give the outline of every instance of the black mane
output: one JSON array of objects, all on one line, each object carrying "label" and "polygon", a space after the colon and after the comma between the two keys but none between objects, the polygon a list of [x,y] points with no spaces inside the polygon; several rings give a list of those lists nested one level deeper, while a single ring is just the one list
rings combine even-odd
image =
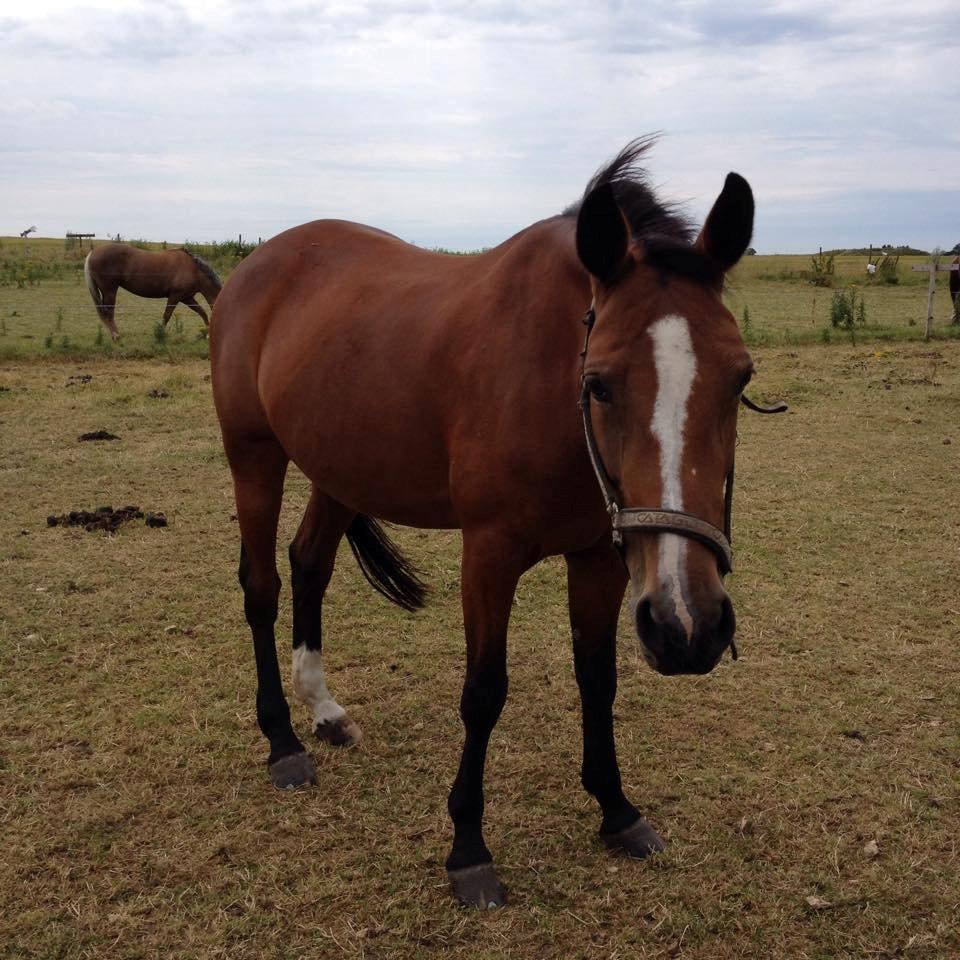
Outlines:
[{"label": "black mane", "polygon": [[219,276],[213,268],[205,261],[198,256],[190,252],[185,250],[185,252],[191,257],[202,273],[216,285],[218,290],[222,288],[222,282]]},{"label": "black mane", "polygon": [[698,281],[713,284],[723,279],[723,272],[713,260],[693,244],[697,234],[695,226],[681,211],[678,205],[659,201],[649,185],[647,174],[641,163],[657,136],[649,135],[630,141],[612,161],[598,171],[587,184],[581,199],[564,210],[562,216],[575,218],[579,213],[584,198],[599,185],[610,184],[619,207],[629,225],[633,239],[644,247],[644,262],[666,273],[674,273]]}]

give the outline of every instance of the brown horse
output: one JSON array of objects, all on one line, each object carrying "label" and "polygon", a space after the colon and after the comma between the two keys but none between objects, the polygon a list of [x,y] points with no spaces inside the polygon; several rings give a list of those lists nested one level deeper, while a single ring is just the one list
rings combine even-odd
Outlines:
[{"label": "brown horse", "polygon": [[204,323],[208,323],[207,314],[196,301],[197,294],[202,294],[212,308],[222,286],[220,278],[206,262],[183,249],[164,251],[145,251],[124,243],[112,242],[96,247],[86,258],[84,268],[86,283],[98,313],[115,341],[120,337],[114,318],[117,290],[121,288],[144,298],[166,298],[167,304],[162,317],[165,326],[177,304],[182,303],[200,315]]},{"label": "brown horse", "polygon": [[[317,221],[286,231],[259,248],[235,271],[212,312],[211,357],[215,401],[233,479],[242,541],[239,575],[258,668],[257,717],[270,745],[269,770],[277,788],[315,783],[315,767],[293,729],[276,658],[274,631],[280,583],[275,562],[277,526],[286,469],[292,459],[312,482],[312,496],[290,551],[293,599],[293,686],[312,712],[314,733],[332,744],[352,744],[361,731],[327,690],[321,656],[321,608],[339,543],[345,534],[367,578],[392,600],[411,610],[423,604],[424,587],[373,518],[417,527],[462,529],[462,598],[467,650],[461,709],[466,741],[448,805],[455,832],[447,866],[454,893],[462,902],[487,908],[506,900],[482,835],[483,773],[488,740],[507,696],[506,635],[512,600],[519,577],[545,556],[565,555],[575,668],[583,710],[583,786],[600,802],[602,840],[638,858],[663,847],[659,836],[623,794],[614,745],[612,710],[616,686],[615,632],[626,585],[632,581],[635,624],[646,658],[661,673],[707,673],[731,644],[736,622],[721,576],[729,567],[728,542],[721,532],[734,457],[738,404],[753,367],[734,319],[720,299],[725,273],[739,260],[751,239],[754,205],[747,181],[731,173],[698,236],[680,216],[654,198],[638,165],[648,141],[634,141],[590,182],[581,203],[476,256],[443,255],[418,249],[380,230],[341,221]],[[596,323],[585,347],[583,316]],[[617,501],[656,509],[619,511]],[[622,550],[611,541],[611,515]]]}]

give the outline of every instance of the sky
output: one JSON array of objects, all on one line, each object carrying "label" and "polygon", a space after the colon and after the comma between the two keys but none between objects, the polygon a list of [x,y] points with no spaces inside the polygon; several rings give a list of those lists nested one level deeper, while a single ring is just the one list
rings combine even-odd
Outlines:
[{"label": "sky", "polygon": [[661,197],[684,202],[695,220],[704,218],[730,169],[750,180],[758,207],[753,244],[760,254],[899,243],[948,249],[960,241],[960,10],[955,0],[814,0],[755,3],[690,0],[569,3],[502,0],[323,2],[316,0],[165,0],[161,3],[96,0],[0,0],[0,235],[14,235],[35,224],[40,236],[61,236],[68,230],[174,242],[269,237],[304,221],[333,216],[368,223],[425,246],[470,249],[493,245],[578,199],[589,176],[634,136],[660,132],[647,167]]}]

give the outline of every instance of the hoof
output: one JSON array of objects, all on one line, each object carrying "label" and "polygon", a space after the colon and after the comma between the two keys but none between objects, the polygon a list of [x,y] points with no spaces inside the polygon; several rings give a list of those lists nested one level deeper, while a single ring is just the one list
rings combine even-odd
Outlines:
[{"label": "hoof", "polygon": [[507,899],[506,892],[499,880],[492,862],[448,871],[452,892],[459,902],[467,906],[482,909],[493,909],[503,906]]},{"label": "hoof", "polygon": [[600,838],[608,848],[620,850],[632,858],[645,859],[649,854],[659,852],[665,849],[665,843],[649,823],[641,817],[632,825],[616,833],[601,833]]},{"label": "hoof", "polygon": [[305,752],[286,755],[268,766],[273,785],[278,789],[296,789],[317,782],[315,767],[309,755]]},{"label": "hoof", "polygon": [[320,722],[315,725],[314,732],[318,739],[337,747],[349,747],[358,743],[362,736],[361,729],[346,713],[336,719],[331,721]]}]

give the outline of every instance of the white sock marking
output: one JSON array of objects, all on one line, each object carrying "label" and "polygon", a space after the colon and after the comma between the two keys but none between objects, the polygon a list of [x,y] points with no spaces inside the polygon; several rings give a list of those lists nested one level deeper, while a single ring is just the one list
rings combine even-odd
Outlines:
[{"label": "white sock marking", "polygon": [[314,725],[329,723],[345,715],[345,711],[331,696],[327,688],[321,652],[309,650],[302,644],[293,650],[293,686],[297,695],[312,711]]},{"label": "white sock marking", "polygon": [[[659,442],[662,489],[662,507],[674,510],[683,510],[682,467],[687,409],[697,368],[687,320],[679,315],[668,315],[657,320],[648,331],[654,345],[654,359],[657,381],[657,395],[650,429]],[[664,533],[659,536],[658,562],[660,578],[664,588],[671,593],[677,615],[690,637],[694,620],[685,601],[683,589],[686,584],[687,539],[677,534]]]}]

